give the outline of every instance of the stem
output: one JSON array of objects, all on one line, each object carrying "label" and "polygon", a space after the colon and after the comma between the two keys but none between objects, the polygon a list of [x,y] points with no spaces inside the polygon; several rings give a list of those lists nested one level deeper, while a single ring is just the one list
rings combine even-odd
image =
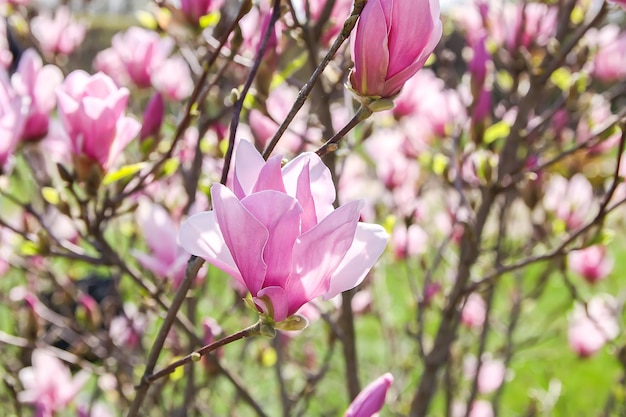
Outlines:
[{"label": "stem", "polygon": [[233,334],[208,345],[206,345],[199,349],[172,363],[166,367],[155,373],[150,375],[144,376],[143,381],[147,384],[151,384],[155,381],[172,373],[178,368],[194,361],[198,361],[202,357],[207,354],[216,350],[221,347],[238,340],[253,336],[257,336],[261,334],[260,329],[261,323],[260,321],[251,326]]},{"label": "stem", "polygon": [[191,256],[188,262],[185,278],[181,283],[170,307],[167,311],[167,314],[149,354],[145,370],[141,382],[137,388],[136,396],[132,403],[127,417],[136,417],[148,391],[149,385],[147,377],[151,375],[153,371],[168,334],[176,318],[177,313],[181,306],[191,285],[204,262],[204,260],[195,256]]},{"label": "stem", "polygon": [[301,89],[296,100],[287,116],[274,135],[263,153],[263,158],[267,160],[270,155],[287,128],[298,112],[302,108],[318,79],[329,63],[333,58],[338,50],[348,37],[354,28],[367,0],[354,0],[353,10],[351,14],[346,20],[342,29],[337,38],[325,56],[307,82]]},{"label": "stem", "polygon": [[356,349],[356,340],[354,324],[354,316],[352,308],[352,300],[354,293],[353,289],[342,293],[342,309],[340,321],[343,336],[342,341],[342,347],[345,365],[348,393],[351,401],[354,400],[360,391],[360,385],[358,375],[358,363]]},{"label": "stem", "polygon": [[362,105],[351,120],[338,132],[322,146],[316,151],[316,154],[321,157],[322,156],[329,152],[333,152],[338,149],[338,144],[345,135],[349,132],[357,125],[362,121],[366,119],[371,116],[372,112],[370,109]]}]

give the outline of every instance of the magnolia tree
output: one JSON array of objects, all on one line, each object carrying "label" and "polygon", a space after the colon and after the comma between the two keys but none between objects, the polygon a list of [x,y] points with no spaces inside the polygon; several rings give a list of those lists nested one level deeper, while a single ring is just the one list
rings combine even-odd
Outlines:
[{"label": "magnolia tree", "polygon": [[0,27],[0,333],[1,415],[50,417],[169,416],[370,416],[374,414],[404,416],[623,416],[626,412],[626,340],[621,334],[626,294],[620,283],[624,250],[626,105],[626,2],[587,0],[470,1],[441,8],[437,0],[190,0],[149,2],[127,26],[121,18],[89,13],[93,5],[76,2],[46,10],[34,0],[2,0]]}]

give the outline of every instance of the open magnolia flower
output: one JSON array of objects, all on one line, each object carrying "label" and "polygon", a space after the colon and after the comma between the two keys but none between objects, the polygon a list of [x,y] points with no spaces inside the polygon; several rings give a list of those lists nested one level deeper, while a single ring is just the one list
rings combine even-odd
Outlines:
[{"label": "open magnolia flower", "polygon": [[273,322],[281,322],[293,315],[307,302],[319,296],[328,299],[359,284],[384,250],[388,237],[382,226],[358,222],[363,202],[355,201],[334,209],[335,190],[330,171],[315,153],[303,153],[281,169],[282,155],[274,156],[266,162],[250,142],[240,141],[236,154],[232,190],[220,184],[214,184],[211,191],[214,210],[193,215],[180,227],[180,243],[188,252],[201,257],[240,281],[250,292],[257,309]]}]

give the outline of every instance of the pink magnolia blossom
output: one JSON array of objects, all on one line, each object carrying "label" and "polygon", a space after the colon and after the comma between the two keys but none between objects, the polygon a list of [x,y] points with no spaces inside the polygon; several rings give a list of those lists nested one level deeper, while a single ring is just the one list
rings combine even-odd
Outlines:
[{"label": "pink magnolia blossom", "polygon": [[362,390],[350,405],[343,417],[370,417],[381,410],[384,404],[386,395],[394,379],[391,373],[386,373],[372,382]]},{"label": "pink magnolia blossom", "polygon": [[597,78],[603,81],[608,82],[622,81],[626,80],[626,32],[621,32],[619,27],[615,25],[607,25],[596,33],[595,41],[598,45],[598,49],[593,61],[593,75]]},{"label": "pink magnolia blossom", "polygon": [[428,248],[428,235],[423,228],[416,224],[412,224],[407,227],[406,225],[399,223],[394,228],[392,233],[391,242],[394,249],[394,254],[396,259],[402,259],[419,255],[424,254]]},{"label": "pink magnolia blossom", "polygon": [[118,88],[110,77],[102,73],[90,75],[80,69],[68,75],[61,87],[57,89],[59,116],[70,138],[72,151],[79,174],[84,166],[96,161],[105,172],[116,161],[125,147],[140,130],[140,124],[135,120],[124,115],[129,94],[127,88]]},{"label": "pink magnolia blossom", "polygon": [[189,67],[186,61],[180,56],[176,55],[166,60],[160,65],[154,69],[151,75],[151,82],[155,89],[163,94],[167,98],[173,101],[178,101],[183,100],[189,97],[193,89],[194,85]]},{"label": "pink magnolia blossom", "polygon": [[23,131],[28,113],[28,108],[30,101],[28,97],[24,97],[17,94],[11,85],[6,70],[0,69],[0,164],[0,168],[5,167],[9,159],[13,155]]},{"label": "pink magnolia blossom", "polygon": [[458,91],[445,88],[445,82],[437,77],[433,71],[426,68],[407,81],[406,86],[394,101],[396,105],[393,110],[393,114],[396,118],[409,117],[406,126],[407,134],[418,135],[423,131],[431,135],[442,137],[446,135],[446,128],[453,124],[462,124],[467,117],[465,109]]},{"label": "pink magnolia blossom", "polygon": [[568,229],[572,230],[582,226],[584,222],[592,212],[594,204],[594,198],[592,186],[583,174],[576,174],[569,180],[557,175],[553,176],[548,183],[543,201],[544,205],[547,210],[555,212],[557,218],[565,222]]},{"label": "pink magnolia blossom", "polygon": [[187,18],[192,24],[198,24],[201,17],[219,9],[223,5],[223,0],[180,0],[180,9]]},{"label": "pink magnolia blossom", "polygon": [[570,252],[568,259],[570,268],[576,273],[592,284],[605,278],[613,270],[613,260],[607,256],[606,249],[603,245],[594,245],[587,248]]},{"label": "pink magnolia blossom", "polygon": [[486,320],[486,304],[482,297],[475,293],[471,293],[468,297],[461,313],[461,322],[465,325],[471,328],[481,328]]},{"label": "pink magnolia blossom", "polygon": [[172,279],[175,286],[178,286],[185,276],[186,265],[189,257],[183,249],[177,243],[178,228],[165,208],[158,204],[142,199],[136,212],[137,223],[152,254],[147,254],[135,250],[131,252],[142,266],[152,271],[155,275]]},{"label": "pink magnolia blossom", "polygon": [[56,105],[56,100],[55,89],[63,82],[63,75],[60,69],[53,65],[47,65],[43,66],[41,58],[34,49],[28,49],[22,55],[17,68],[17,72],[12,76],[11,80],[16,92],[21,95],[30,98],[30,103],[28,116],[21,137],[25,140],[39,139],[47,135],[50,115]]},{"label": "pink magnolia blossom", "polygon": [[303,153],[281,169],[282,155],[273,156],[266,163],[250,142],[240,141],[236,152],[232,189],[216,183],[211,188],[213,210],[194,215],[181,226],[180,242],[188,252],[204,258],[210,263],[233,276],[249,290],[259,311],[278,323],[296,313],[304,304],[321,295],[328,299],[359,284],[384,250],[388,236],[381,226],[358,222],[363,202],[356,201],[334,209],[335,191],[330,172],[318,156],[312,153]]},{"label": "pink magnolia blossom", "polygon": [[35,405],[35,417],[52,417],[56,412],[65,410],[87,381],[90,376],[84,369],[73,377],[68,368],[55,356],[43,349],[34,349],[32,356],[32,366],[19,371],[19,378],[25,390],[17,394],[19,401],[25,403]]},{"label": "pink magnolia blossom", "polygon": [[60,54],[67,55],[71,54],[83,41],[85,37],[87,29],[86,25],[75,21],[69,8],[64,6],[58,6],[53,17],[45,12],[33,18],[31,22],[31,28],[33,36],[38,40],[40,48],[45,54],[54,55]]},{"label": "pink magnolia blossom", "polygon": [[[506,375],[506,366],[502,360],[490,358],[490,355],[485,354],[482,358],[480,369],[478,374],[477,383],[478,392],[482,394],[488,394],[498,389],[502,384]],[[478,364],[475,357],[469,357],[464,364],[464,373],[467,378],[472,379],[476,377],[476,368]]]},{"label": "pink magnolia blossom", "polygon": [[617,321],[615,310],[616,301],[611,297],[607,295],[600,295],[591,299],[588,303],[586,308],[580,304],[576,304],[570,320],[568,335],[568,340],[570,348],[582,358],[590,357],[601,349],[606,343],[619,335],[620,331]]},{"label": "pink magnolia blossom", "polygon": [[[163,65],[172,51],[174,44],[174,40],[168,37],[162,37],[156,32],[137,27],[131,27],[126,31],[115,35],[112,40],[112,48],[101,51],[96,57],[93,68],[104,71],[119,71],[123,69],[124,74],[109,74],[119,81],[128,79],[140,87],[149,87],[153,84],[151,77],[154,71]],[[178,75],[169,74],[176,80]]]},{"label": "pink magnolia blossom", "polygon": [[508,49],[511,51],[520,46],[529,49],[534,45],[543,46],[555,36],[558,20],[558,8],[535,2],[530,2],[526,4],[517,4],[507,3],[505,7],[503,19],[505,34],[506,38],[505,43]]},{"label": "pink magnolia blossom", "polygon": [[366,3],[351,38],[351,47],[354,67],[350,74],[351,88],[361,96],[391,98],[398,94],[407,80],[411,78],[422,67],[442,36],[442,26],[439,16],[439,0],[371,0]]}]

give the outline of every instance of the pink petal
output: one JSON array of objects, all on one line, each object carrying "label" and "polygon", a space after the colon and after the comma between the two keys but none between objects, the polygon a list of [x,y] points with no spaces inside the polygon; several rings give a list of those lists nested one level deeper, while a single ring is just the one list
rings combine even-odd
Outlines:
[{"label": "pink petal", "polygon": [[262,286],[265,278],[267,267],[262,257],[263,251],[269,237],[269,233],[266,227],[250,213],[227,187],[217,183],[212,186],[211,192],[215,215],[224,239],[249,291],[255,296]]},{"label": "pink petal", "polygon": [[355,65],[351,74],[351,79],[352,86],[356,91],[365,95],[381,95],[389,65],[388,35],[388,21],[380,0],[372,0],[366,4],[361,15],[353,36],[354,40],[352,54]]},{"label": "pink petal", "polygon": [[204,258],[206,261],[230,275],[245,285],[244,281],[226,244],[215,215],[214,211],[209,211],[196,214],[192,216],[185,222],[181,226],[179,233],[179,240],[182,247],[189,253]]},{"label": "pink petal", "polygon": [[286,193],[283,182],[281,168],[282,156],[277,155],[270,158],[264,165],[259,173],[257,181],[253,189],[253,194],[264,190],[274,190],[282,193]]},{"label": "pink petal", "polygon": [[[273,319],[277,322],[285,320],[288,316],[289,297],[287,293],[283,288],[276,286],[270,286],[262,289],[254,299],[255,304],[260,308],[263,313],[267,314],[271,314]],[[269,298],[271,305],[271,309],[266,303],[263,297]]]},{"label": "pink petal", "polygon": [[293,248],[293,264],[292,273],[285,288],[290,297],[290,315],[295,313],[303,304],[325,293],[329,289],[331,275],[339,265],[353,242],[359,217],[359,213],[363,205],[363,201],[354,201],[339,208],[325,218],[313,228],[298,238]]},{"label": "pink petal", "polygon": [[264,226],[269,234],[263,252],[263,259],[267,267],[263,287],[276,286],[284,287],[292,267],[292,253],[294,244],[300,233],[300,217],[302,213],[302,209],[298,201],[284,193],[269,190],[255,193],[241,200],[241,204]]},{"label": "pink petal", "polygon": [[386,373],[372,382],[361,391],[351,404],[343,417],[370,417],[379,411],[384,404],[386,395],[394,379],[391,373]]},{"label": "pink petal", "polygon": [[357,226],[353,244],[349,249],[342,261],[335,271],[332,277],[329,290],[324,295],[324,300],[327,300],[342,292],[355,287],[361,283],[380,256],[384,252],[389,236],[383,227],[379,225],[359,222]]},{"label": "pink petal", "polygon": [[305,186],[300,180],[301,173],[304,169],[308,169],[310,193],[313,198],[317,215],[317,223],[334,210],[333,204],[336,197],[335,188],[330,171],[328,168],[316,154],[309,152],[300,155],[291,161],[283,167],[283,179],[285,186],[286,192],[299,200],[299,195],[303,195],[307,192],[298,188]]},{"label": "pink petal", "polygon": [[253,144],[245,140],[240,140],[237,146],[234,167],[234,175],[233,188],[236,196],[240,199],[251,193],[254,186],[259,176],[261,170],[265,164],[265,161],[256,149]]}]

